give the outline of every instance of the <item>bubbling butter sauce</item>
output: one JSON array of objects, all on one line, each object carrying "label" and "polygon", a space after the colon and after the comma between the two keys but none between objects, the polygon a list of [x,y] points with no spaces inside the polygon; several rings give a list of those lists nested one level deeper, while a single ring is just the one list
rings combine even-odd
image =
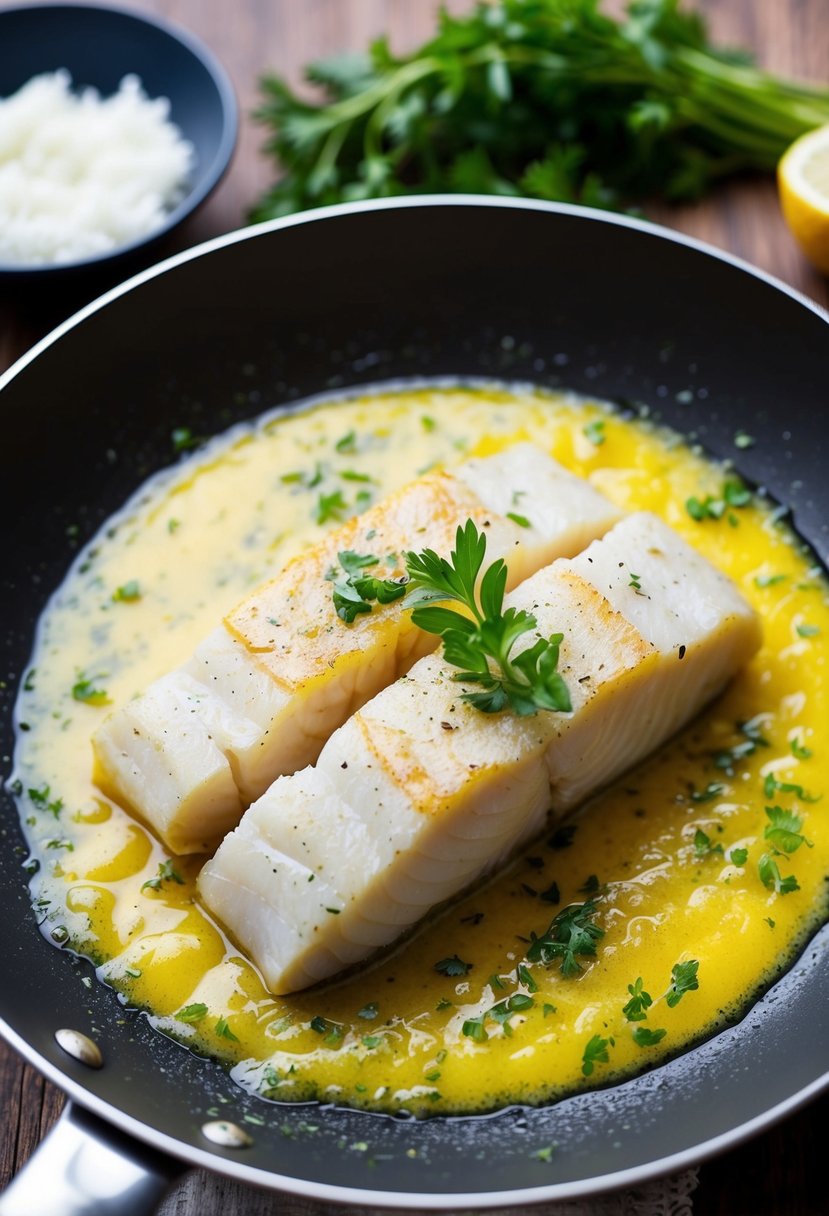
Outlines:
[{"label": "bubbling butter sauce", "polygon": [[[276,1101],[317,1099],[379,1110],[430,1114],[480,1111],[515,1102],[540,1103],[653,1066],[734,1017],[784,967],[825,913],[829,821],[821,797],[829,787],[829,751],[818,727],[829,719],[825,640],[829,630],[827,586],[809,554],[768,503],[668,431],[616,415],[598,403],[529,389],[491,386],[404,388],[341,400],[236,428],[146,484],[82,554],[43,614],[30,670],[21,692],[14,787],[31,850],[33,904],[47,938],[89,956],[101,977],[166,1035],[226,1062],[242,1086]],[[203,857],[172,858],[144,826],[99,793],[92,782],[91,733],[109,710],[182,661],[238,600],[331,527],[429,468],[494,451],[530,439],[625,508],[653,510],[731,577],[763,616],[765,646],[722,696],[668,746],[533,844],[481,887],[441,910],[394,950],[323,987],[277,999],[197,901],[195,882]],[[580,914],[603,930],[593,955],[575,954],[576,968],[527,960],[528,945],[570,904],[595,904]]]}]

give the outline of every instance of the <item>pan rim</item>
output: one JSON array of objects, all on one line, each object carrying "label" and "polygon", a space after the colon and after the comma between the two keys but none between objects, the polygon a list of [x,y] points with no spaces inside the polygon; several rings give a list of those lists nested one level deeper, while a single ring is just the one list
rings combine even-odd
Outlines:
[{"label": "pan rim", "polygon": [[802,1089],[753,1119],[711,1139],[658,1160],[589,1178],[518,1189],[457,1192],[385,1191],[312,1181],[245,1164],[169,1136],[91,1093],[36,1050],[0,1017],[0,1035],[31,1064],[79,1105],[143,1143],[191,1167],[195,1166],[256,1186],[322,1201],[406,1210],[486,1209],[522,1204],[580,1199],[631,1187],[686,1170],[743,1143],[829,1090],[829,1070]]},{"label": "pan rim", "polygon": [[689,248],[732,266],[782,293],[829,324],[829,311],[780,279],[727,251],[654,222],[573,204],[547,202],[543,200],[457,193],[453,194],[428,194],[337,204],[301,212],[233,230],[178,252],[142,270],[98,296],[60,323],[26,352],[0,376],[0,392],[31,362],[72,329],[128,292],[190,261],[234,244],[275,231],[350,215],[421,207],[470,206],[532,211],[570,216],[594,222],[630,229]]},{"label": "pan rim", "polygon": [[[689,1167],[737,1145],[769,1127],[829,1088],[829,1071],[756,1117],[705,1141],[662,1158],[590,1178],[508,1190],[430,1193],[375,1190],[309,1180],[280,1174],[240,1162],[159,1131],[93,1093],[32,1047],[0,1017],[0,1032],[17,1051],[77,1103],[142,1142],[161,1149],[177,1159],[258,1186],[318,1200],[401,1209],[442,1210],[467,1206],[480,1210],[514,1203],[531,1204],[585,1197],[636,1185]],[[528,199],[506,199],[468,194],[415,196],[335,205],[281,218],[227,233],[178,253],[134,275],[78,310],[32,347],[0,377],[0,391],[52,345],[121,296],[198,257],[268,233],[332,218],[417,207],[494,207],[559,214],[633,230],[688,248],[727,264],[777,290],[829,325],[829,312],[797,290],[730,253],[648,221],[599,212],[579,206]]]}]

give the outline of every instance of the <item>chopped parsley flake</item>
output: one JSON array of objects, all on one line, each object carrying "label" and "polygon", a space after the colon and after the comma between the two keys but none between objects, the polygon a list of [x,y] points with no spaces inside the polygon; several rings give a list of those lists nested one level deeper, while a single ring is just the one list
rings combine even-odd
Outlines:
[{"label": "chopped parsley flake", "polygon": [[608,1047],[611,1041],[598,1035],[594,1035],[585,1046],[583,1054],[582,1067],[583,1076],[592,1076],[596,1063],[609,1063]]},{"label": "chopped parsley flake", "polygon": [[779,782],[772,773],[768,773],[764,780],[764,795],[770,799],[776,792],[793,793],[801,802],[812,803],[820,801],[821,795],[811,795],[799,784],[788,782]]},{"label": "chopped parsley flake", "polygon": [[780,895],[791,893],[800,889],[796,878],[792,875],[782,878],[777,862],[770,854],[763,854],[758,864],[758,871],[761,881],[766,888]]},{"label": "chopped parsley flake", "polygon": [[627,986],[631,998],[622,1009],[623,1014],[628,1021],[644,1021],[647,1017],[647,1010],[653,1004],[653,1000],[649,993],[644,990],[644,980],[639,976],[634,983]]},{"label": "chopped parsley flake", "polygon": [[338,453],[354,453],[357,449],[357,438],[355,430],[350,430],[347,434],[343,436],[336,442],[335,447]]},{"label": "chopped parsley flake", "polygon": [[238,1038],[230,1028],[228,1022],[224,1017],[220,1017],[216,1024],[215,1031],[218,1036],[232,1041],[239,1042]]},{"label": "chopped parsley flake", "polygon": [[186,1005],[174,1015],[177,1020],[186,1023],[194,1023],[203,1019],[206,1015],[208,1011],[207,1005],[199,1002]]},{"label": "chopped parsley flake", "polygon": [[743,847],[735,847],[730,850],[729,857],[729,861],[736,866],[742,867],[746,863],[748,856],[748,849]]},{"label": "chopped parsley flake", "polygon": [[764,830],[764,837],[771,842],[775,850],[780,853],[791,854],[797,851],[804,842],[811,849],[812,843],[801,832],[803,822],[802,817],[792,811],[776,806],[766,806],[765,811],[769,821]]},{"label": "chopped parsley flake", "polygon": [[696,959],[675,964],[672,969],[672,982],[665,996],[666,1004],[672,1008],[678,1005],[684,995],[699,988],[698,975],[699,963]]},{"label": "chopped parsley flake", "polygon": [[71,690],[73,699],[79,702],[98,707],[104,706],[111,703],[108,693],[102,688],[95,686],[97,680],[104,678],[103,675],[88,678],[82,673],[78,673],[78,678]]},{"label": "chopped parsley flake", "polygon": [[402,597],[407,589],[407,581],[405,577],[401,579],[380,579],[364,572],[379,564],[380,558],[371,554],[360,554],[352,550],[338,552],[338,560],[345,577],[340,576],[335,568],[330,569],[327,576],[333,584],[332,599],[338,616],[347,624],[352,624],[358,615],[372,612],[374,603],[388,604]]},{"label": "chopped parsley flake", "polygon": [[577,957],[593,957],[596,953],[596,945],[604,935],[604,930],[593,922],[596,912],[596,904],[592,900],[580,904],[571,904],[558,913],[543,936],[531,935],[531,943],[526,954],[527,961],[534,962],[538,961],[548,965],[560,959],[560,973],[568,979],[581,973],[582,969]]},{"label": "chopped parsley flake", "polygon": [[141,890],[149,889],[160,892],[163,882],[172,881],[178,884],[184,884],[184,879],[175,868],[172,859],[167,859],[158,865],[158,875],[146,881],[142,884]]},{"label": "chopped parsley flake", "polygon": [[698,828],[695,833],[694,840],[694,845],[697,858],[701,858],[711,854],[723,854],[723,846],[719,843],[713,844],[710,838],[702,829]]},{"label": "chopped parsley flake", "polygon": [[434,964],[434,970],[443,975],[449,977],[455,977],[468,975],[472,968],[472,964],[464,961],[457,954],[443,959]]},{"label": "chopped parsley flake", "polygon": [[136,579],[132,579],[116,589],[112,596],[113,602],[123,602],[130,603],[138,601],[142,598],[139,584]]},{"label": "chopped parsley flake", "polygon": [[506,517],[522,528],[530,528],[531,524],[528,518],[523,515],[513,512],[507,512]]},{"label": "chopped parsley flake", "polygon": [[804,745],[795,737],[790,740],[790,748],[792,756],[799,760],[804,760],[812,758],[814,752]]},{"label": "chopped parsley flake", "polygon": [[652,1029],[642,1026],[637,1026],[633,1032],[633,1038],[636,1044],[640,1047],[651,1047],[656,1045],[664,1038],[667,1033],[665,1029]]},{"label": "chopped parsley flake", "polygon": [[320,494],[317,502],[315,518],[317,524],[321,525],[331,521],[342,521],[348,509],[348,505],[341,491],[338,489],[329,494]]},{"label": "chopped parsley flake", "polygon": [[583,428],[583,433],[590,443],[596,446],[600,446],[604,443],[606,438],[605,431],[606,421],[603,419],[596,419],[586,424]]},{"label": "chopped parsley flake", "polygon": [[817,626],[809,624],[798,624],[796,627],[797,634],[802,638],[809,638],[820,634],[820,628]]}]

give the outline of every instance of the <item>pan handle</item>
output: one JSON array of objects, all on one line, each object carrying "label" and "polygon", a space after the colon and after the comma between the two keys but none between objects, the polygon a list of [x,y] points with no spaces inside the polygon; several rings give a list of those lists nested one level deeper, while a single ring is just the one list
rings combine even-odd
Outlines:
[{"label": "pan handle", "polygon": [[184,1168],[180,1163],[125,1135],[93,1114],[68,1102],[56,1124],[0,1198],[0,1216],[107,1216],[152,1216],[169,1187]]}]

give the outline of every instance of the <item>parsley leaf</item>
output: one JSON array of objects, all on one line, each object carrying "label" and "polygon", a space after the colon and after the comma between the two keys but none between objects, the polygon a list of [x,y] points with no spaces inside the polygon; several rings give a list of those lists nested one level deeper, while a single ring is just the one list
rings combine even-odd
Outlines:
[{"label": "parsley leaf", "polygon": [[761,881],[767,889],[772,890],[781,895],[791,893],[800,889],[796,878],[792,875],[782,878],[777,862],[768,854],[763,854],[758,863],[758,870]]},{"label": "parsley leaf", "polygon": [[449,977],[465,976],[472,970],[472,964],[461,960],[457,954],[443,959],[434,964],[434,970],[443,975]]},{"label": "parsley leaf", "polygon": [[157,875],[142,884],[141,890],[149,889],[160,892],[163,882],[172,881],[183,886],[185,880],[175,868],[174,862],[170,859],[166,859],[165,861],[159,864]]},{"label": "parsley leaf", "polygon": [[605,1063],[609,1062],[608,1047],[611,1041],[598,1035],[594,1035],[585,1046],[583,1054],[582,1067],[583,1076],[590,1076],[594,1071],[595,1065],[600,1062]]},{"label": "parsley leaf", "polygon": [[723,846],[719,843],[713,844],[710,838],[702,829],[698,828],[695,833],[694,840],[695,853],[698,858],[702,858],[710,854],[724,854]]},{"label": "parsley leaf", "polygon": [[639,976],[634,983],[627,988],[631,998],[623,1008],[622,1013],[628,1021],[644,1021],[647,1017],[647,1010],[653,1004],[653,1000],[649,993],[644,990],[644,980]]},{"label": "parsley leaf", "polygon": [[601,446],[606,440],[605,430],[606,422],[604,419],[596,419],[586,424],[583,428],[583,433],[590,443],[596,446]]},{"label": "parsley leaf", "polygon": [[811,849],[812,843],[801,832],[803,822],[802,817],[794,812],[775,805],[765,807],[765,813],[769,820],[764,831],[764,837],[771,842],[775,850],[781,853],[792,854],[804,843]]},{"label": "parsley leaf", "polygon": [[584,903],[569,905],[556,915],[546,932],[541,937],[531,933],[531,943],[525,957],[531,962],[542,962],[547,966],[560,959],[560,973],[567,978],[580,974],[583,969],[576,957],[593,957],[596,953],[596,946],[606,932],[592,921],[596,914],[596,905],[593,900]]},{"label": "parsley leaf", "polygon": [[203,1019],[206,1015],[208,1011],[207,1005],[199,1002],[188,1005],[179,1010],[175,1015],[176,1020],[186,1023],[194,1023]]},{"label": "parsley leaf", "polygon": [[220,1017],[216,1024],[215,1031],[217,1035],[232,1041],[239,1042],[238,1038],[230,1028],[228,1022],[224,1017]]},{"label": "parsley leaf", "polygon": [[779,782],[772,773],[768,773],[764,780],[764,795],[770,799],[777,792],[792,793],[801,801],[807,803],[814,803],[820,801],[821,795],[812,795],[805,791],[802,785],[789,782]]},{"label": "parsley leaf", "polygon": [[804,745],[795,737],[790,740],[790,749],[793,756],[799,760],[804,760],[812,758],[814,752]]},{"label": "parsley leaf", "polygon": [[374,603],[387,604],[401,598],[407,590],[407,579],[381,579],[363,573],[379,564],[380,559],[373,554],[360,554],[351,550],[338,552],[338,560],[345,577],[339,577],[335,567],[328,572],[328,577],[333,583],[332,599],[338,615],[344,622],[351,624],[359,614],[372,612]]},{"label": "parsley leaf", "polygon": [[[462,669],[452,677],[460,682],[479,684],[484,691],[464,694],[462,698],[483,712],[496,713],[508,706],[520,716],[534,715],[539,708],[555,712],[570,712],[572,703],[566,685],[557,669],[562,634],[541,638],[517,655],[511,653],[518,639],[536,627],[536,619],[524,610],[502,609],[508,569],[499,557],[485,572],[478,591],[477,580],[486,552],[486,538],[469,519],[464,527],[457,528],[455,547],[448,561],[428,548],[419,554],[406,553],[406,564],[411,586],[406,602],[416,626],[443,639],[445,662]],[[461,603],[472,616],[463,615],[443,605],[447,601]]]},{"label": "parsley leaf", "polygon": [[665,1036],[667,1032],[665,1029],[652,1029],[642,1026],[637,1026],[633,1032],[633,1038],[636,1044],[641,1047],[649,1047],[657,1045]]},{"label": "parsley leaf", "polygon": [[320,493],[317,503],[315,517],[316,523],[321,525],[331,521],[341,521],[349,509],[341,490],[337,489],[329,494]]},{"label": "parsley leaf", "polygon": [[666,1004],[672,1008],[678,1005],[684,994],[699,989],[698,974],[699,963],[696,959],[675,964],[672,969],[672,982],[665,996]]},{"label": "parsley leaf", "polygon": [[743,867],[748,857],[748,849],[743,847],[735,847],[730,850],[729,857],[729,861],[736,866]]},{"label": "parsley leaf", "polygon": [[111,597],[114,602],[135,602],[141,599],[141,592],[138,580],[133,579],[118,587]]},{"label": "parsley leaf", "polygon": [[101,676],[87,678],[83,673],[79,671],[77,680],[71,690],[73,699],[80,702],[97,707],[111,704],[110,698],[106,690],[95,686],[97,680],[105,677]]}]

